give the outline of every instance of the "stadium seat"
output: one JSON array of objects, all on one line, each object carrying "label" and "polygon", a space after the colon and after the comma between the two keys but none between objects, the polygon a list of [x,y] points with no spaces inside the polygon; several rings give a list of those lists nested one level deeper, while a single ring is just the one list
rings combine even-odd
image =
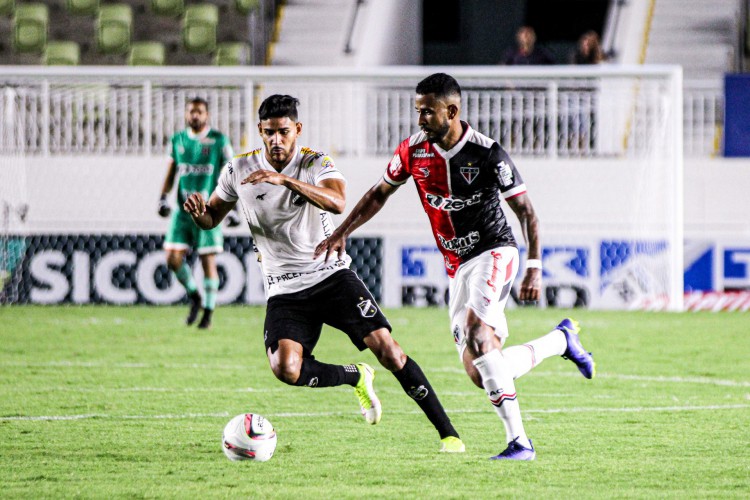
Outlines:
[{"label": "stadium seat", "polygon": [[184,12],[184,0],[151,0],[151,8],[157,15],[175,17],[181,16]]},{"label": "stadium seat", "polygon": [[43,56],[43,64],[48,65],[69,65],[71,66],[78,65],[80,61],[80,48],[78,43],[70,41],[51,41],[46,44]]},{"label": "stadium seat", "polygon": [[237,11],[245,15],[249,14],[258,8],[260,0],[235,0],[235,6]]},{"label": "stadium seat", "polygon": [[82,15],[93,15],[97,13],[99,9],[99,0],[66,0],[66,6],[68,11],[73,14]]},{"label": "stadium seat", "polygon": [[130,43],[132,22],[132,10],[130,6],[125,4],[109,4],[100,6],[97,23],[97,44],[100,51],[109,54],[126,54],[130,47]]},{"label": "stadium seat", "polygon": [[24,3],[16,6],[14,16],[14,47],[19,52],[41,52],[46,44],[49,15],[48,7],[44,4],[38,3]]},{"label": "stadium seat", "polygon": [[160,42],[147,42],[134,42],[132,45],[128,62],[132,66],[159,66],[164,65],[166,57],[165,45]]},{"label": "stadium seat", "polygon": [[214,64],[218,66],[229,66],[246,65],[250,63],[249,56],[249,48],[246,43],[238,42],[227,42],[218,44],[214,59]]},{"label": "stadium seat", "polygon": [[9,16],[13,14],[15,7],[15,0],[0,0],[0,15],[5,16]]},{"label": "stadium seat", "polygon": [[183,44],[187,52],[200,53],[209,53],[214,51],[216,44],[216,36],[218,20],[219,15],[217,6],[212,4],[197,4],[187,6],[183,20]]}]

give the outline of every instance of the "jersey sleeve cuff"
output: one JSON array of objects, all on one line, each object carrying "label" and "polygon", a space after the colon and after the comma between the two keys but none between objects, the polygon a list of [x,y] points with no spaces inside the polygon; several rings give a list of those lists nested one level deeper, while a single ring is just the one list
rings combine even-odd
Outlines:
[{"label": "jersey sleeve cuff", "polygon": [[527,192],[525,184],[520,185],[515,187],[507,191],[502,193],[503,198],[507,200],[516,196],[518,196]]},{"label": "jersey sleeve cuff", "polygon": [[236,202],[238,199],[238,197],[230,194],[225,191],[224,189],[219,186],[218,185],[214,192],[216,193],[218,197],[227,202]]},{"label": "jersey sleeve cuff", "polygon": [[407,181],[405,180],[401,181],[397,181],[392,179],[387,175],[384,175],[383,178],[387,183],[393,186],[398,186],[402,185]]}]

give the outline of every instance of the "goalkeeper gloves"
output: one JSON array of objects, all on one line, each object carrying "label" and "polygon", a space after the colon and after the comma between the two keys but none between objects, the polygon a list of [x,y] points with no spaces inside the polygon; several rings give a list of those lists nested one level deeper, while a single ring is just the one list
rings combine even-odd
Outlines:
[{"label": "goalkeeper gloves", "polygon": [[241,223],[241,218],[236,206],[226,216],[227,227],[231,227],[230,228],[239,226]]},{"label": "goalkeeper gloves", "polygon": [[162,194],[159,200],[158,205],[158,214],[162,217],[169,217],[171,213],[171,208],[168,203],[166,194]]}]

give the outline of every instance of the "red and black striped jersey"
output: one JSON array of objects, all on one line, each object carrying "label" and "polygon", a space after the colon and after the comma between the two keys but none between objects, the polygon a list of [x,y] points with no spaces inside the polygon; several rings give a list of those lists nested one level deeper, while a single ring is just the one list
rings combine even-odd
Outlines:
[{"label": "red and black striped jersey", "polygon": [[496,141],[474,130],[465,122],[461,122],[464,130],[461,140],[448,152],[428,141],[424,132],[414,134],[399,145],[384,174],[384,180],[395,187],[405,183],[409,177],[413,178],[424,209],[428,216],[437,245],[443,255],[448,275],[452,277],[462,263],[487,250],[503,246],[516,246],[515,239],[501,206],[501,201],[526,193],[526,187],[512,160]]}]

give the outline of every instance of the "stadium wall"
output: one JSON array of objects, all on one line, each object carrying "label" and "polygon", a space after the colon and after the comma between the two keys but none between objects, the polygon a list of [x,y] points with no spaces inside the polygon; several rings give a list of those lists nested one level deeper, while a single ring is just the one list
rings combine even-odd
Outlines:
[{"label": "stadium wall", "polygon": [[[24,301],[48,303],[62,302],[169,303],[180,299],[179,290],[157,282],[167,278],[161,266],[160,240],[167,222],[156,215],[156,202],[166,169],[166,159],[157,157],[94,156],[36,157],[7,157],[0,159],[9,169],[3,177],[17,184],[17,200],[26,200],[30,207],[22,223],[20,218],[6,217],[4,234],[32,236],[26,242],[53,253],[36,253],[26,259],[26,277],[34,283],[35,292],[26,294]],[[545,301],[552,306],[584,305],[599,308],[648,308],[650,304],[638,303],[637,287],[643,285],[643,276],[626,276],[627,255],[637,255],[636,248],[623,248],[617,223],[607,216],[611,209],[625,202],[616,186],[630,181],[629,160],[605,159],[516,159],[542,222],[545,266]],[[710,307],[724,307],[713,294],[733,290],[750,290],[750,201],[743,192],[750,183],[750,163],[745,160],[685,160],[685,289],[708,298]],[[378,269],[377,281],[372,283],[385,306],[444,304],[447,280],[412,183],[407,183],[389,202],[381,213],[356,234],[360,269]],[[247,229],[225,229],[231,248],[225,257],[222,302],[262,302],[261,278],[248,250]],[[382,175],[387,159],[382,157],[340,157],[336,163],[348,179],[349,207]],[[145,285],[135,282],[150,273],[157,283]],[[371,255],[378,260],[377,268],[368,265]],[[102,265],[102,255],[112,254]],[[229,275],[242,273],[238,280]]]}]

